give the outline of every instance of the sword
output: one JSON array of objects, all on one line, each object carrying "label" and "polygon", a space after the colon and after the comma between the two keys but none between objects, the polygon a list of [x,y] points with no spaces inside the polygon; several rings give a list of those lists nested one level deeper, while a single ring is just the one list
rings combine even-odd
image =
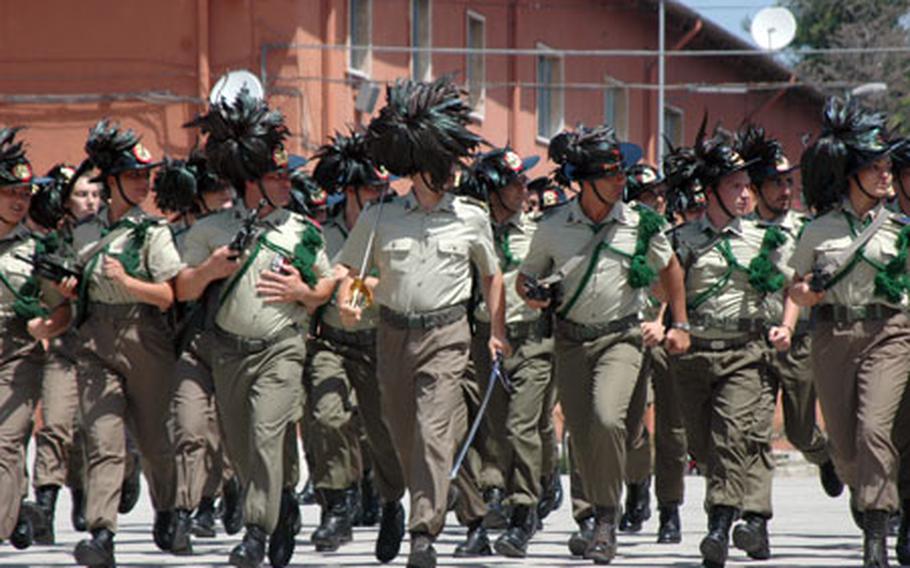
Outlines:
[{"label": "sword", "polygon": [[870,241],[878,231],[890,218],[890,213],[883,207],[876,215],[873,221],[844,249],[824,264],[817,264],[812,267],[812,278],[809,283],[812,292],[824,292],[829,284],[850,262],[855,254]]},{"label": "sword", "polygon": [[372,253],[375,237],[382,214],[387,193],[390,187],[386,186],[380,195],[379,200],[379,209],[370,234],[368,240],[364,256],[362,260],[358,275],[350,285],[352,292],[349,305],[353,307],[359,304],[362,294],[365,307],[370,307],[373,303],[373,293],[365,283],[366,272],[370,257]]},{"label": "sword", "polygon": [[512,393],[514,389],[502,367],[503,363],[503,356],[501,352],[497,352],[494,359],[486,390],[480,406],[463,445],[456,458],[449,475],[450,480],[456,479],[479,428],[492,395],[493,390],[498,381],[501,383],[504,389],[508,394]]}]

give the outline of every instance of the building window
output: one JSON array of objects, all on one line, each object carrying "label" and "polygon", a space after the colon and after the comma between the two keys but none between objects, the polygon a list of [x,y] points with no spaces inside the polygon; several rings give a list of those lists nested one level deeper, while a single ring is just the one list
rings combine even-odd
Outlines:
[{"label": "building window", "polygon": [[369,73],[370,54],[372,41],[372,0],[349,0],[348,8],[349,16],[348,20],[349,70],[353,72],[365,75]]},{"label": "building window", "polygon": [[626,140],[628,137],[628,89],[621,82],[609,77],[606,80],[607,86],[604,90],[604,123],[613,127],[619,140]]},{"label": "building window", "polygon": [[[431,33],[432,21],[430,0],[411,0],[411,47],[428,48],[432,46]],[[426,81],[431,78],[431,71],[432,57],[430,52],[413,50],[411,60],[411,72],[413,80]]]},{"label": "building window", "polygon": [[[478,115],[483,115],[485,98],[485,56],[481,53],[474,51],[467,53],[466,62],[466,79],[469,103],[474,112]],[[468,10],[467,20],[466,47],[472,50],[485,50],[485,17]]]},{"label": "building window", "polygon": [[[563,94],[563,60],[561,56],[556,54],[539,54],[537,59],[537,135],[539,139],[548,140],[563,128],[564,115]],[[545,46],[538,44],[538,49],[549,49]]]},{"label": "building window", "polygon": [[683,145],[684,138],[683,123],[683,119],[684,115],[682,110],[675,107],[665,106],[664,111],[664,128],[665,140],[661,142],[664,146],[664,153],[669,152],[669,148],[665,145],[668,140],[674,147],[679,147]]}]

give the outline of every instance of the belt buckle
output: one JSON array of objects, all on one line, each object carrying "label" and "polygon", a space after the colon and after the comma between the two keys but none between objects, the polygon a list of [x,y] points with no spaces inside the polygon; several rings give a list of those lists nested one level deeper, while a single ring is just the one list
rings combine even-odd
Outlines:
[{"label": "belt buckle", "polygon": [[724,340],[712,340],[708,343],[711,350],[719,351],[725,349],[728,343]]}]

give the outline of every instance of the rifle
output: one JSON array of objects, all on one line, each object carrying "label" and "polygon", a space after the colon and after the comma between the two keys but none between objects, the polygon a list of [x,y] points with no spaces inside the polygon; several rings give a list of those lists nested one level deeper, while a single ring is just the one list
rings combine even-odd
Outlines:
[{"label": "rifle", "polygon": [[[188,313],[185,320],[178,330],[175,340],[175,347],[178,358],[196,337],[203,332],[214,328],[216,315],[221,302],[222,290],[228,279],[222,279],[217,281],[210,282],[203,292],[196,304]],[[266,203],[263,198],[254,209],[248,211],[239,230],[235,234],[228,245],[229,250],[238,253],[231,258],[237,260],[246,249],[250,246],[257,236],[256,226],[259,213]]]},{"label": "rifle", "polygon": [[531,300],[540,301],[549,301],[547,307],[543,309],[541,316],[542,333],[543,337],[552,337],[558,305],[561,303],[563,292],[561,281],[552,282],[548,285],[541,284],[535,277],[525,275],[523,285],[523,289],[527,298]]},{"label": "rifle", "polygon": [[50,253],[36,253],[31,256],[26,256],[19,254],[14,255],[16,258],[29,264],[33,267],[33,272],[40,277],[44,278],[53,282],[59,283],[69,276],[77,279],[81,279],[81,272],[67,267],[65,259],[61,256]]}]

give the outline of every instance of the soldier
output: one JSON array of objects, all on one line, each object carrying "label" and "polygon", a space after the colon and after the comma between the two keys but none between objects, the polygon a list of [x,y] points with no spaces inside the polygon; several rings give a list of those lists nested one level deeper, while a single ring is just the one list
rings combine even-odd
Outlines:
[{"label": "soldier", "polygon": [[[543,308],[556,301],[555,369],[561,403],[587,498],[593,503],[595,527],[584,556],[599,564],[610,563],[616,554],[616,520],[625,470],[627,434],[641,422],[644,402],[633,408],[633,396],[638,386],[642,354],[642,338],[639,313],[644,308],[648,287],[658,282],[671,300],[674,326],[666,338],[671,352],[685,351],[688,343],[687,322],[683,299],[682,274],[663,231],[664,221],[650,209],[623,204],[622,196],[626,181],[620,150],[612,128],[605,126],[590,128],[583,127],[562,133],[550,141],[550,159],[559,165],[558,175],[567,183],[577,182],[580,196],[542,221],[534,237],[516,283],[519,293],[532,308]],[[564,276],[562,297],[542,299],[530,279],[554,272]]]},{"label": "soldier", "polygon": [[[198,305],[178,304],[175,313],[177,338],[175,342],[178,359],[175,369],[176,382],[171,415],[173,422],[176,470],[176,486],[174,541],[189,542],[191,534],[204,537],[214,537],[215,495],[223,480],[230,479],[232,475],[223,449],[211,370],[212,339],[210,333],[203,333],[194,323],[195,310],[202,310]],[[194,147],[187,160],[166,160],[155,176],[154,195],[156,205],[162,212],[179,214],[177,221],[171,225],[178,251],[183,251],[188,230],[199,220],[232,206],[234,193],[230,186],[210,171],[202,151]],[[242,522],[238,499],[225,498],[225,526],[230,535],[240,530]]]},{"label": "soldier", "polygon": [[[755,433],[760,443],[760,459],[753,460],[749,470],[741,523],[734,528],[733,543],[754,559],[766,559],[771,556],[766,522],[772,517],[771,494],[774,461],[771,452],[771,428],[779,394],[782,402],[785,432],[791,443],[802,452],[809,462],[819,466],[822,485],[828,496],[836,497],[843,491],[843,485],[837,476],[827,448],[827,438],[816,425],[816,400],[811,371],[811,346],[807,317],[798,321],[793,329],[786,327],[782,331],[790,334],[789,349],[781,351],[770,344],[767,354],[768,362],[762,382],[762,408],[769,416],[755,422],[767,429]],[[746,125],[737,134],[737,149],[745,161],[754,163],[748,171],[756,201],[755,222],[764,231],[763,242],[767,240],[773,246],[775,261],[787,278],[792,277],[792,271],[787,265],[807,219],[791,210],[794,166],[788,161],[779,142],[766,136],[763,129],[754,125]],[[762,303],[763,318],[771,325],[783,321],[785,300],[784,278],[777,278],[776,291],[767,290]]]},{"label": "soldier", "polygon": [[40,375],[44,357],[40,343],[60,334],[65,330],[70,318],[69,306],[43,277],[35,272],[32,265],[22,258],[34,255],[39,244],[24,224],[32,194],[37,187],[21,141],[15,139],[20,128],[5,128],[0,131],[0,316],[3,320],[4,335],[0,344],[0,405],[3,409],[3,419],[0,423],[0,539],[7,540],[18,550],[31,546],[35,531],[48,525],[41,508],[34,503],[23,501],[22,489],[25,485],[25,448],[30,434],[32,417],[41,392]]},{"label": "soldier", "polygon": [[[404,529],[404,510],[400,502],[404,494],[404,480],[387,427],[382,418],[381,395],[377,381],[375,333],[379,306],[373,306],[363,311],[360,321],[351,329],[344,329],[337,304],[334,300],[318,311],[314,336],[308,349],[307,369],[304,376],[306,393],[305,424],[314,485],[323,511],[320,524],[311,537],[318,551],[332,551],[352,538],[353,501],[363,473],[359,465],[361,452],[369,452],[382,502],[382,521],[375,551],[378,561],[387,562],[396,557]],[[324,225],[327,252],[335,262],[363,209],[389,190],[389,175],[377,168],[367,154],[364,134],[352,132],[348,135],[335,134],[330,143],[320,148],[314,157],[319,160],[313,172],[314,181],[331,192],[343,194],[343,198],[330,214]],[[354,395],[369,447],[361,447],[352,401]],[[367,286],[375,287],[376,276],[367,276]]]},{"label": "soldier", "polygon": [[[708,534],[699,544],[705,567],[721,568],[727,560],[730,529],[745,504],[747,474],[752,460],[761,459],[761,445],[755,434],[770,426],[761,421],[772,418],[759,411],[762,375],[766,359],[765,328],[762,300],[784,276],[768,257],[773,252],[763,240],[764,230],[745,218],[751,201],[748,163],[733,149],[730,135],[717,131],[710,139],[705,134],[707,115],[700,129],[693,149],[675,149],[671,162],[676,177],[691,177],[697,180],[706,193],[706,210],[703,218],[681,226],[672,233],[677,253],[686,271],[687,302],[693,330],[692,351],[672,362],[679,389],[689,447],[705,474],[707,487],[705,508],[708,513]],[[769,338],[776,344],[788,337],[783,326],[772,327]]]},{"label": "soldier", "polygon": [[350,272],[340,287],[338,302],[348,326],[362,317],[362,308],[351,304],[350,284],[356,281],[362,292],[360,268],[365,257],[366,270],[379,269],[380,278],[374,292],[380,315],[377,331],[377,367],[383,410],[411,497],[410,519],[411,547],[408,566],[427,568],[437,565],[433,542],[444,526],[450,471],[465,412],[461,386],[471,344],[465,308],[471,292],[471,263],[476,266],[491,315],[490,355],[508,354],[504,325],[502,277],[493,248],[491,229],[484,207],[448,192],[454,185],[455,166],[480,143],[480,138],[467,130],[470,109],[455,86],[446,77],[430,83],[398,81],[387,90],[387,104],[371,123],[367,133],[370,155],[393,174],[409,177],[413,187],[407,195],[367,209],[346,241],[339,260]]},{"label": "soldier", "polygon": [[825,107],[822,133],[803,155],[800,165],[807,204],[817,210],[817,217],[806,226],[790,262],[796,274],[789,295],[801,306],[813,306],[815,325],[812,338],[812,367],[816,390],[826,421],[831,451],[838,474],[851,489],[864,524],[864,567],[888,566],[886,542],[888,517],[900,506],[897,487],[898,453],[891,435],[910,371],[910,323],[906,314],[908,228],[905,219],[887,211],[882,204],[892,190],[892,166],[889,154],[903,142],[889,142],[885,128],[886,116],[863,109],[856,101],[830,98]]},{"label": "soldier", "polygon": [[288,133],[281,115],[243,90],[233,102],[222,101],[187,125],[200,127],[206,136],[205,156],[215,174],[229,181],[243,198],[234,208],[213,214],[195,223],[186,236],[184,259],[188,266],[177,277],[178,299],[208,301],[206,317],[212,338],[212,368],[217,406],[223,417],[224,439],[230,459],[244,486],[244,540],[231,551],[230,564],[245,568],[258,568],[266,555],[266,537],[271,566],[285,566],[291,561],[301,517],[294,492],[297,478],[296,424],[300,417],[305,346],[303,336],[310,312],[329,298],[333,283],[320,229],[310,221],[284,208],[290,201],[287,155],[282,144]]}]

